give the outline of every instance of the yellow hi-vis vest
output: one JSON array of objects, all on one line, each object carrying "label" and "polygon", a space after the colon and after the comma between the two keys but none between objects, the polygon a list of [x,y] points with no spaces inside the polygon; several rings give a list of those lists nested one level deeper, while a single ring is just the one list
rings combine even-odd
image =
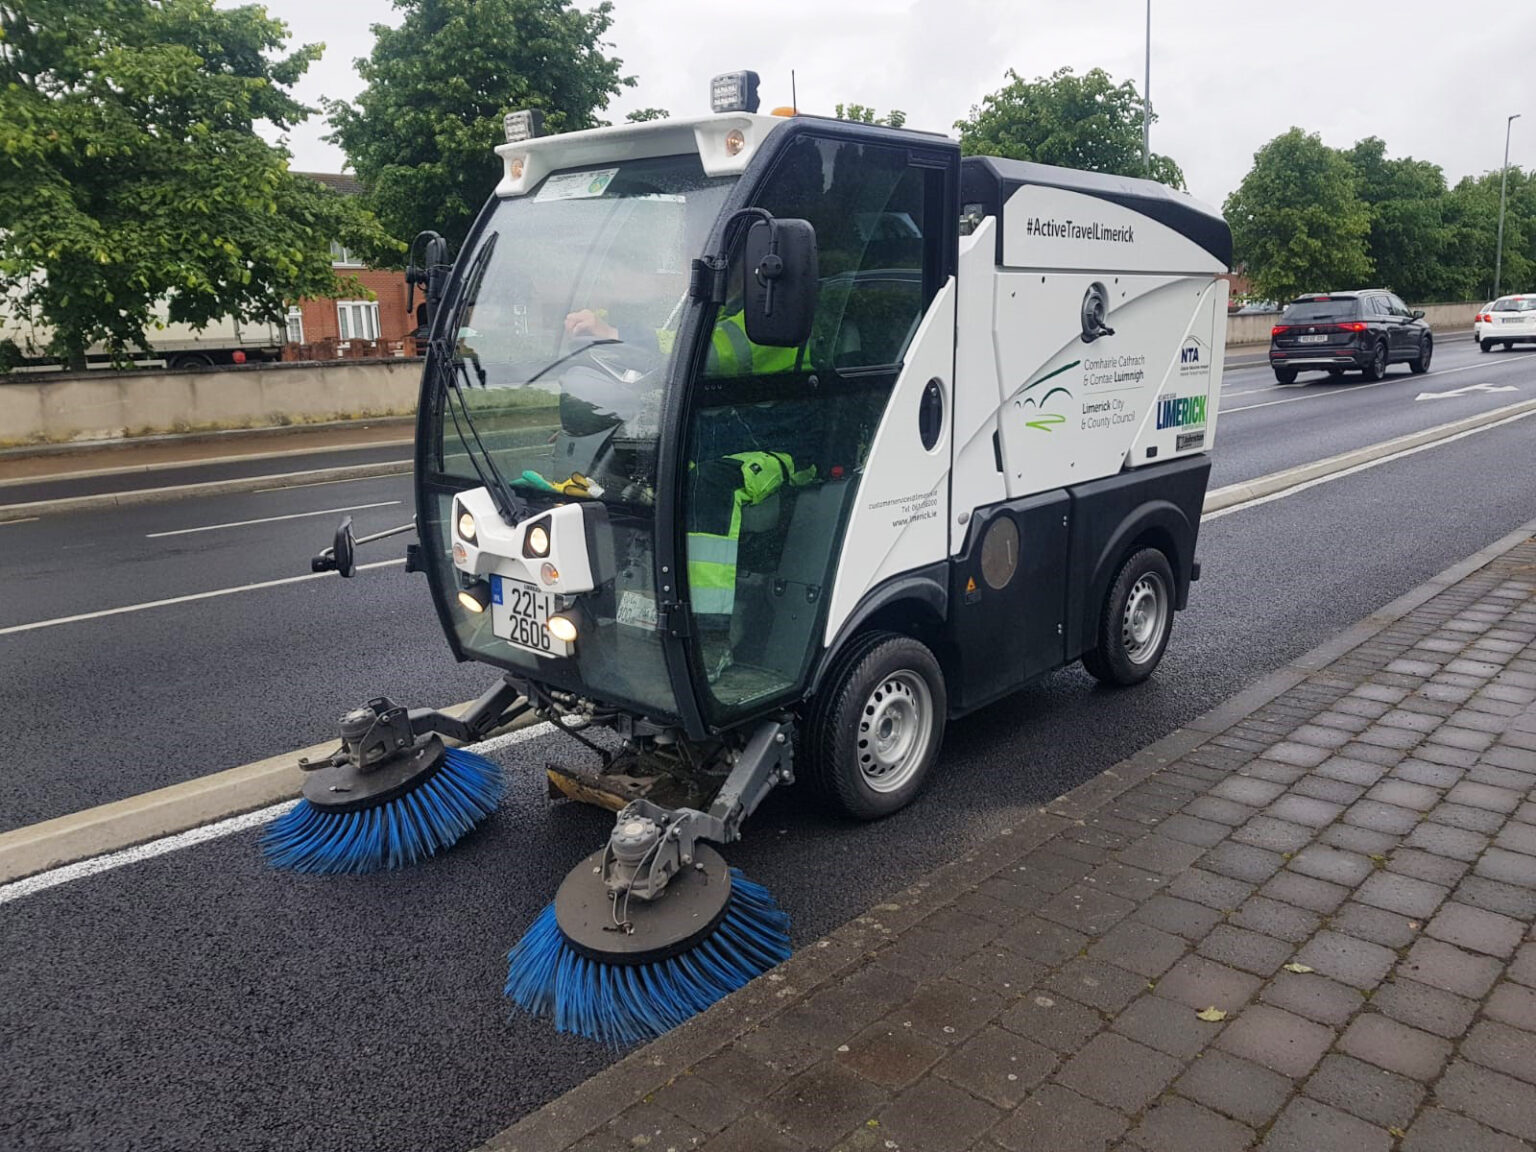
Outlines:
[{"label": "yellow hi-vis vest", "polygon": [[786,453],[748,451],[723,458],[740,465],[740,484],[733,492],[728,528],[724,534],[690,530],[687,539],[687,564],[691,607],[696,617],[729,617],[733,611],[742,509],[761,502],[784,485],[801,486],[815,478],[815,467],[796,472],[792,458]]},{"label": "yellow hi-vis vest", "polygon": [[711,335],[711,346],[706,360],[705,375],[714,377],[780,373],[794,371],[800,366],[803,348],[754,345],[747,337],[743,312],[737,312],[717,320]]}]

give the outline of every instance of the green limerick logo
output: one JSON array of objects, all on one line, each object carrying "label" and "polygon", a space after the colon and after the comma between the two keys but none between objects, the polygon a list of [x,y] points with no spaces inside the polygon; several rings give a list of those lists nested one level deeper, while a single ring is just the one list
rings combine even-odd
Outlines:
[{"label": "green limerick logo", "polygon": [[1022,405],[1036,409],[1033,418],[1026,421],[1026,427],[1050,433],[1055,427],[1066,423],[1067,417],[1063,414],[1044,411],[1046,405],[1056,394],[1063,394],[1070,400],[1073,394],[1066,387],[1058,385],[1037,396],[1026,395],[1035,388],[1080,365],[1081,360],[1075,360],[1028,383],[1015,394]]}]

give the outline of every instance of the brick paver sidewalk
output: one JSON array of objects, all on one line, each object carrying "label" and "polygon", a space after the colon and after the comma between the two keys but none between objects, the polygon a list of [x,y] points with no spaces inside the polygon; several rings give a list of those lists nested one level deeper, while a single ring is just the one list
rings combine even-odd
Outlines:
[{"label": "brick paver sidewalk", "polygon": [[829,1149],[1212,1152],[1509,1152],[1536,1147],[1536,541],[1529,539],[1469,563],[1053,805],[990,845],[859,918],[675,1033],[639,1051],[491,1141],[496,1152]]}]

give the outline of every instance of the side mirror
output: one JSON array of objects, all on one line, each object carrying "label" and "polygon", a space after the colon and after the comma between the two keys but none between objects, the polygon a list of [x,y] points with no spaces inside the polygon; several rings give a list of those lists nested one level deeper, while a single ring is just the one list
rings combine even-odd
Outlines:
[{"label": "side mirror", "polygon": [[1424,318],[1425,314],[1424,310],[1413,310],[1411,315],[1413,319],[1420,319]]},{"label": "side mirror", "polygon": [[819,278],[815,228],[806,220],[776,219],[756,221],[748,230],[744,247],[745,277],[745,325],[748,338],[753,344],[770,347],[800,347],[809,341],[817,299]]},{"label": "side mirror", "polygon": [[335,532],[332,546],[312,558],[311,563],[311,571],[317,573],[335,571],[344,578],[351,578],[355,573],[355,540],[352,529],[352,518],[348,516],[342,520]]}]

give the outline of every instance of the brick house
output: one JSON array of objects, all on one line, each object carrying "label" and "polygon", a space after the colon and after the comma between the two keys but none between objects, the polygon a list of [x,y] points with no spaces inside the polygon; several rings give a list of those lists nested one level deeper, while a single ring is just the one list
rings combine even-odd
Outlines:
[{"label": "brick house", "polygon": [[[287,319],[287,341],[292,351],[285,350],[284,359],[325,359],[342,356],[412,354],[408,346],[402,352],[401,347],[416,326],[406,310],[407,288],[402,271],[368,268],[339,243],[332,242],[333,268],[341,279],[354,279],[375,298],[367,300],[365,292],[344,298],[306,298],[289,307]],[[351,174],[295,173],[309,177],[344,195],[355,195],[363,191],[360,182]]]}]

